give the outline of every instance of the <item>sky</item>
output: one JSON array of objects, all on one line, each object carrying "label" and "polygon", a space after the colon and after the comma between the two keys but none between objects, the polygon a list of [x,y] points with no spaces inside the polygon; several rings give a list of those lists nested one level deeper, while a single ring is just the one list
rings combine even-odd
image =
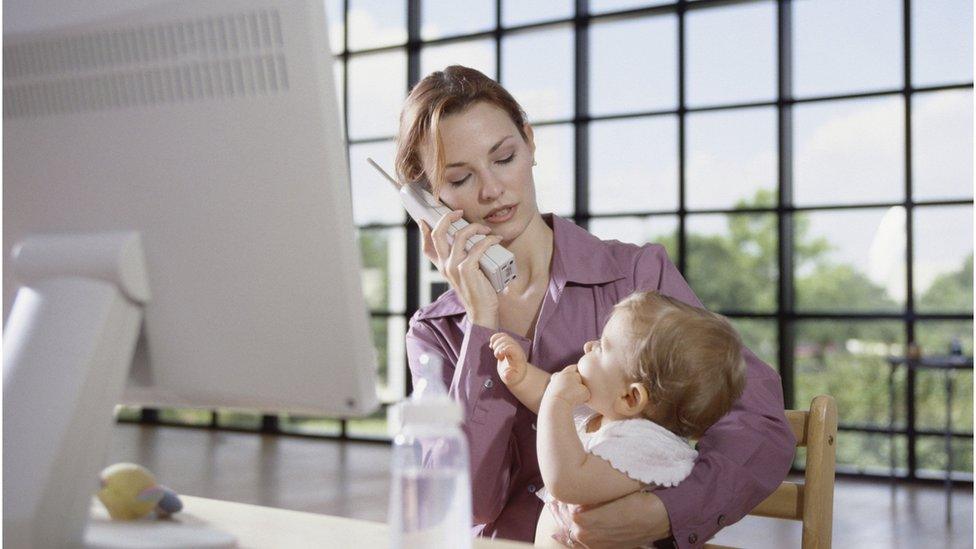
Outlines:
[{"label": "sky", "polygon": [[[794,194],[798,206],[902,201],[905,184],[904,100],[894,96],[796,105],[793,118]],[[897,89],[904,84],[901,0],[798,0],[793,3],[793,93],[796,98]],[[689,11],[686,22],[686,101],[689,106],[708,106],[773,100],[776,95],[776,6],[772,0]],[[686,118],[686,200],[689,208],[726,208],[762,189],[776,190],[776,109],[760,107],[742,110],[693,113]],[[666,14],[653,17],[594,20],[590,36],[590,113],[597,115],[672,109],[677,107],[676,16]],[[675,209],[677,204],[677,117],[665,115],[590,125],[590,203],[593,213]],[[915,94],[912,103],[913,181],[915,200],[972,199],[973,98],[971,89]],[[506,35],[502,43],[503,69],[500,80],[523,105],[533,123],[573,117],[573,29],[565,24],[534,31]],[[912,85],[923,86],[972,82],[972,3],[964,0],[930,0],[912,3]],[[887,287],[900,302],[904,294],[903,265],[889,259],[903,256],[904,239],[890,236],[899,214],[876,209],[811,214],[811,232],[832,242],[835,261],[849,263]],[[349,68],[349,123],[351,139],[393,137],[400,105],[406,94],[406,56],[400,48],[396,52],[354,57]],[[917,207],[915,221],[917,289],[924,289],[940,273],[956,270],[972,248],[972,207]],[[540,162],[535,175],[541,209],[568,215],[572,210],[573,134],[571,123],[536,128]],[[387,0],[350,0],[350,50],[400,44],[406,40],[405,8],[391,10]],[[356,222],[397,223],[404,218],[396,204],[374,199],[384,184],[356,167],[366,153],[392,168],[393,142],[350,147]],[[491,0],[460,2],[428,0],[422,12],[422,35],[427,39],[491,29],[495,23]],[[421,49],[423,74],[453,63],[467,64],[497,77],[494,43],[489,39]],[[505,0],[502,19],[506,25],[570,16],[572,2],[518,2]],[[595,233],[646,238],[672,230],[673,216],[644,221],[593,222]],[[688,217],[695,230],[717,233],[725,231],[722,216]],[[590,0],[593,13],[663,3]],[[342,25],[330,24],[334,51],[340,51]],[[327,12],[335,22],[342,2],[327,0]]]}]

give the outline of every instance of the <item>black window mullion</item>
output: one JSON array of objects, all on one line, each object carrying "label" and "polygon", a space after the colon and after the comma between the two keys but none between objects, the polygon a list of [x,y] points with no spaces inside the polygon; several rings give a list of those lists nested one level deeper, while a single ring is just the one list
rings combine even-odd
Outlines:
[{"label": "black window mullion", "polygon": [[[904,69],[903,96],[905,104],[904,113],[905,165],[905,188],[904,205],[906,212],[906,294],[905,298],[907,315],[905,326],[906,341],[911,349],[915,343],[915,322],[913,317],[915,310],[913,283],[914,278],[913,269],[913,230],[912,143],[911,127],[912,117],[911,72],[911,0],[903,0],[903,57]],[[916,405],[915,400],[916,378],[915,371],[909,367],[907,374],[906,392],[907,414],[906,420],[907,430],[907,459],[908,479],[917,478],[916,431]],[[946,474],[951,477],[951,471]]]},{"label": "black window mullion", "polygon": [[[425,265],[422,261],[421,252],[421,234],[417,225],[408,218],[405,225],[406,234],[406,297],[405,304],[407,318],[411,317],[420,308],[420,287],[422,283],[420,271]],[[420,79],[420,54],[421,0],[407,0],[407,21],[408,27],[407,56],[407,94]],[[405,391],[407,395],[411,394],[413,389],[408,360],[405,353],[404,359]]]},{"label": "black window mullion", "polygon": [[777,308],[779,312],[777,321],[778,345],[778,370],[782,379],[785,407],[790,409],[795,407],[795,366],[794,362],[795,330],[790,318],[793,314],[795,304],[793,271],[794,267],[793,242],[794,230],[794,215],[790,210],[793,204],[793,178],[792,103],[792,13],[790,0],[779,0],[777,15],[777,35],[778,55],[777,63],[778,97],[778,201],[778,268],[779,272]]},{"label": "black window mullion", "polygon": [[[685,22],[686,4],[685,0],[679,0],[676,6],[677,24],[677,52],[678,112],[678,134],[677,138],[678,150],[678,217],[677,240],[677,266],[680,272],[687,278],[687,235],[686,228],[687,220],[685,183],[686,179],[685,175],[686,167],[685,127],[687,111],[685,101]],[[688,283],[693,283],[689,278]]]},{"label": "black window mullion", "polygon": [[575,43],[575,74],[574,107],[575,111],[574,136],[574,222],[584,228],[588,228],[589,200],[589,123],[586,118],[589,114],[588,92],[589,88],[589,33],[589,0],[576,0],[575,29],[574,35]]}]

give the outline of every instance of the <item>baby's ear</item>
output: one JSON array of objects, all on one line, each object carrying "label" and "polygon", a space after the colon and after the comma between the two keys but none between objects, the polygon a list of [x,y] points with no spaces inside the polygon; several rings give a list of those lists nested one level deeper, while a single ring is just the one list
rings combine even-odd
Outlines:
[{"label": "baby's ear", "polygon": [[616,405],[618,413],[626,417],[635,417],[640,416],[649,403],[649,396],[646,388],[642,383],[634,382],[628,385],[626,393],[618,399]]}]

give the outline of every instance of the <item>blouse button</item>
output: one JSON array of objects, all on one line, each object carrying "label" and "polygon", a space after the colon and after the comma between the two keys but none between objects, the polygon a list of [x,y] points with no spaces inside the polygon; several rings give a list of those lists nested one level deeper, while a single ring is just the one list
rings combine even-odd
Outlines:
[{"label": "blouse button", "polygon": [[698,537],[696,533],[691,533],[688,538],[688,542],[693,545],[698,542]]},{"label": "blouse button", "polygon": [[535,493],[537,489],[535,485],[533,484],[529,484],[527,488],[528,492],[531,493]]},{"label": "blouse button", "polygon": [[489,389],[493,387],[493,380],[489,378],[484,382],[483,386],[485,389]]},{"label": "blouse button", "polygon": [[535,422],[534,421],[531,425],[532,430],[535,431],[537,430],[537,427]]},{"label": "blouse button", "polygon": [[718,516],[717,522],[719,526],[725,526],[726,522],[726,515],[722,514]]}]

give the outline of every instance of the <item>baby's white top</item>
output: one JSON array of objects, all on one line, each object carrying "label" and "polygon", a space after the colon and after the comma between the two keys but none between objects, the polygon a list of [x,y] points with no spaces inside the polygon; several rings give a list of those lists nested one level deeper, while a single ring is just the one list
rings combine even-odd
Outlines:
[{"label": "baby's white top", "polygon": [[[609,421],[604,420],[600,428],[592,433],[586,432],[587,425],[597,413],[585,406],[579,406],[573,411],[577,431],[585,451],[606,460],[613,468],[642,483],[659,487],[675,486],[690,474],[698,454],[683,438],[650,420],[644,418]],[[537,495],[546,502],[553,501],[544,487]]]}]

